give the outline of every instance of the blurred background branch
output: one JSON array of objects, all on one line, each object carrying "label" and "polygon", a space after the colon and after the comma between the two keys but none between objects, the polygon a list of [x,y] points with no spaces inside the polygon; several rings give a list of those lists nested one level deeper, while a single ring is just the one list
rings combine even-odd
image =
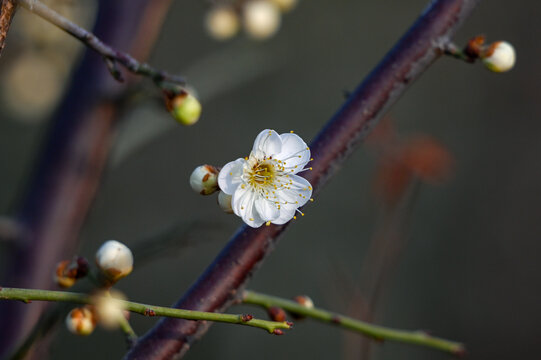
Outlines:
[{"label": "blurred background branch", "polygon": [[[2,285],[35,288],[48,288],[52,285],[51,272],[57,262],[72,255],[77,247],[80,230],[92,203],[102,176],[119,113],[115,100],[125,89],[116,83],[103,65],[101,57],[95,53],[87,51],[81,64],[72,79],[71,85],[63,102],[53,116],[54,121],[51,125],[28,187],[26,195],[21,204],[18,220],[24,230],[23,235],[17,242],[19,246],[9,254]],[[143,28],[159,28],[170,2],[166,0],[154,1],[130,0],[126,1],[100,1],[95,34],[115,47],[132,47],[134,54],[147,55],[155,42],[157,30],[145,33],[139,32]],[[0,331],[0,355],[6,352],[34,326],[43,308],[42,304],[28,308],[16,303],[0,304],[0,317],[5,325]]]}]

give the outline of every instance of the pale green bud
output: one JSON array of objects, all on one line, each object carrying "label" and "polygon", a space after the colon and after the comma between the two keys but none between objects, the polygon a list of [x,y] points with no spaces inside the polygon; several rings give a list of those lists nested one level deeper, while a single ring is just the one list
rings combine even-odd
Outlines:
[{"label": "pale green bud", "polygon": [[167,105],[170,112],[177,122],[183,125],[189,126],[195,124],[199,119],[202,111],[202,107],[198,99],[191,94],[186,92],[176,95],[169,99]]}]

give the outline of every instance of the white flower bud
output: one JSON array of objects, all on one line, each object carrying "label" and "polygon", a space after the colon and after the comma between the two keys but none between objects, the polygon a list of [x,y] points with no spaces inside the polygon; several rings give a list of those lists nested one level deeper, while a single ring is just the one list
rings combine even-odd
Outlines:
[{"label": "white flower bud", "polygon": [[124,307],[122,301],[126,299],[124,295],[120,292],[111,290],[98,293],[93,298],[97,320],[103,327],[110,329],[115,329],[120,325],[120,321],[124,315]]},{"label": "white flower bud", "polygon": [[230,6],[216,6],[207,13],[205,20],[206,29],[213,38],[217,40],[226,40],[236,35],[240,26],[239,18],[236,12]]},{"label": "white flower bud", "polygon": [[513,47],[510,43],[503,41],[498,41],[489,46],[488,50],[483,54],[482,59],[483,63],[485,67],[494,72],[504,72],[508,71],[513,68],[515,63],[516,57],[515,51]]},{"label": "white flower bud", "polygon": [[94,330],[96,326],[96,319],[94,313],[87,307],[80,308],[76,308],[70,311],[70,312],[67,316],[65,321],[67,329],[74,334],[79,335],[86,336],[91,334]]},{"label": "white flower bud", "polygon": [[231,204],[232,199],[232,195],[225,194],[223,191],[220,191],[218,195],[218,203],[221,209],[225,212],[230,214],[234,213],[232,207],[232,202]]},{"label": "white flower bud", "polygon": [[297,5],[298,1],[299,0],[271,0],[273,3],[277,5],[282,12],[287,12],[291,10]]},{"label": "white flower bud", "polygon": [[218,185],[217,181],[218,171],[215,167],[208,165],[201,165],[194,169],[190,177],[190,184],[193,190],[198,193],[202,195],[208,195],[213,193],[218,190]]},{"label": "white flower bud", "polygon": [[101,271],[107,278],[109,280],[114,282],[128,275],[133,270],[133,256],[131,250],[125,245],[115,240],[109,240],[100,247],[96,254],[96,264]]},{"label": "white flower bud", "polygon": [[276,33],[280,26],[281,20],[281,15],[279,9],[275,4],[265,0],[256,0],[247,3],[244,8],[243,15],[243,22],[245,30],[252,38],[262,40],[268,38]]}]

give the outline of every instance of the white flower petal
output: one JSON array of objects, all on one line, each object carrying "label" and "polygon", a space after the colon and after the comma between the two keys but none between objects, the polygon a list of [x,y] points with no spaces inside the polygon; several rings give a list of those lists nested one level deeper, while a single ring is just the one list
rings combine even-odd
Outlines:
[{"label": "white flower petal", "polygon": [[282,149],[282,141],[279,135],[274,130],[266,129],[261,132],[255,139],[252,152],[258,157],[262,157],[264,156],[268,157],[273,156],[280,153]]},{"label": "white flower petal", "polygon": [[275,158],[285,163],[284,168],[289,173],[295,174],[304,168],[304,167],[310,160],[310,151],[307,145],[298,135],[291,133],[285,133],[280,135],[282,142],[281,152],[275,156]]},{"label": "white flower petal", "polygon": [[232,200],[232,206],[234,213],[238,216],[242,218],[245,223],[252,227],[258,227],[262,225],[265,221],[259,215],[254,205],[257,195],[250,189],[243,189],[239,187],[233,195]]},{"label": "white flower petal", "polygon": [[242,177],[245,160],[240,158],[232,162],[227,163],[222,169],[219,174],[218,179],[218,183],[221,190],[228,195],[232,195],[236,191],[238,187],[242,182],[241,176]]},{"label": "white flower petal", "polygon": [[276,193],[281,204],[281,207],[288,209],[293,208],[297,208],[302,206],[309,201],[312,194],[312,188],[310,183],[305,179],[297,175],[291,175],[285,179],[288,179],[288,183],[287,187],[280,191]]},{"label": "white flower petal", "polygon": [[271,222],[274,224],[279,225],[284,224],[292,219],[295,215],[296,211],[296,207],[290,209],[282,208],[280,212],[280,216],[276,219]]},{"label": "white flower petal", "polygon": [[276,219],[280,216],[280,212],[277,207],[277,204],[270,200],[262,196],[258,196],[255,200],[255,208],[259,214],[261,218],[266,221],[271,221]]}]

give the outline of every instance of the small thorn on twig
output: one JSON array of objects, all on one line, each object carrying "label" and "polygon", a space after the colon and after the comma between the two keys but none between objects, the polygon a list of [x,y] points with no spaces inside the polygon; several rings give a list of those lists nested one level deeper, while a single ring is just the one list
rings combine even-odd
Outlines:
[{"label": "small thorn on twig", "polygon": [[331,320],[331,322],[335,324],[340,325],[341,323],[342,322],[340,317],[338,316],[333,316]]},{"label": "small thorn on twig", "polygon": [[247,322],[253,319],[253,315],[249,314],[245,314],[241,315],[241,321],[243,322]]},{"label": "small thorn on twig", "polygon": [[284,335],[284,332],[280,329],[275,329],[273,332],[274,335]]},{"label": "small thorn on twig", "polygon": [[104,57],[105,65],[106,63],[107,68],[112,76],[118,81],[120,82],[124,82],[124,78],[120,70],[117,65],[116,61],[110,58]]},{"label": "small thorn on twig", "polygon": [[156,314],[154,310],[147,308],[144,312],[144,316],[148,316],[152,317],[157,315]]},{"label": "small thorn on twig", "polygon": [[294,323],[290,321],[286,321],[286,324],[290,327],[288,328],[292,328],[294,324]]}]

